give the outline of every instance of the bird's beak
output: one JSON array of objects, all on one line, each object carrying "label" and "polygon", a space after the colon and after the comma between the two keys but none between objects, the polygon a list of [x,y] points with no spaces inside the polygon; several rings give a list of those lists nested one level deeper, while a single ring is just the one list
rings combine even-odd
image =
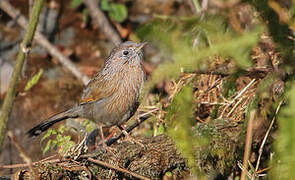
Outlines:
[{"label": "bird's beak", "polygon": [[141,43],[137,43],[134,55],[131,57],[130,58],[130,59],[125,61],[124,64],[126,64],[129,60],[135,58],[133,57],[139,56],[140,51],[147,43],[148,42],[145,42]]},{"label": "bird's beak", "polygon": [[148,42],[144,42],[142,43],[138,43],[137,45],[136,52],[140,51],[147,43]]}]

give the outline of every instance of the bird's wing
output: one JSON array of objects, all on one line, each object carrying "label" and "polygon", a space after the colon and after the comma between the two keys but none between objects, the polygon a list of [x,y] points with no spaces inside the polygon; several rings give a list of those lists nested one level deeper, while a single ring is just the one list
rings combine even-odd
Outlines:
[{"label": "bird's wing", "polygon": [[82,103],[93,102],[102,101],[102,100],[111,96],[116,92],[118,91],[119,85],[111,80],[104,78],[98,75],[99,76],[95,76],[88,84],[84,90],[82,95],[81,102]]}]

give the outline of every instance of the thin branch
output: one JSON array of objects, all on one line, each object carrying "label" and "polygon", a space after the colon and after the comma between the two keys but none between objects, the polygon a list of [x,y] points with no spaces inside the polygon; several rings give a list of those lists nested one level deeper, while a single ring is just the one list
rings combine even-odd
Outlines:
[{"label": "thin branch", "polygon": [[132,176],[137,178],[139,179],[146,180],[150,180],[149,178],[145,177],[133,172],[126,170],[128,169],[122,169],[124,168],[117,167],[108,163],[89,157],[88,160],[88,161],[101,165],[105,167],[119,171],[125,173],[132,175]]},{"label": "thin branch", "polygon": [[[239,169],[240,168],[243,172],[244,170],[243,164],[239,161],[237,165],[238,165]],[[252,176],[252,174],[247,170],[245,170],[246,172],[247,177],[250,179]]]},{"label": "thin branch", "polygon": [[28,165],[32,175],[32,178],[39,179],[35,170],[34,170],[31,158],[25,153],[23,149],[19,143],[16,138],[11,131],[8,131],[8,135],[17,149],[20,154],[20,155],[27,164]]},{"label": "thin branch", "polygon": [[199,102],[199,104],[206,105],[227,105],[227,103],[219,102]]},{"label": "thin branch", "polygon": [[[265,135],[260,147],[258,153],[259,151],[259,154],[257,162],[255,169],[255,174],[257,174],[259,167],[262,154],[264,146],[269,135],[275,120],[282,104],[284,100],[283,100],[279,102],[278,107],[277,107],[273,118],[272,119],[272,120]],[[251,178],[254,179],[254,176]]]},{"label": "thin branch", "polygon": [[[6,127],[8,119],[12,109],[13,104],[16,94],[16,90],[19,82],[19,78],[23,67],[25,57],[28,55],[37,26],[40,14],[44,0],[36,0],[33,7],[32,13],[28,27],[24,38],[21,44],[14,69],[14,71],[12,75],[7,93],[5,97],[1,111],[0,124],[0,153],[2,152],[3,148],[3,143],[5,135]],[[0,3],[1,8],[2,7],[4,6],[9,3],[5,0],[1,0]]]},{"label": "thin branch", "polygon": [[94,0],[83,0],[84,3],[89,10],[91,16],[94,21],[102,31],[109,40],[116,45],[120,44],[122,41],[120,36],[117,32],[112,26],[109,22],[107,18],[104,14],[98,7],[98,5],[100,1]]},{"label": "thin branch", "polygon": [[250,113],[247,128],[246,141],[244,150],[243,167],[241,176],[241,180],[245,180],[246,178],[247,171],[248,167],[248,162],[251,150],[252,139],[253,125],[254,120],[256,113],[255,109],[254,111],[253,109]]},{"label": "thin branch", "polygon": [[220,116],[218,117],[221,118],[222,118],[224,113],[225,113],[225,112],[238,98],[244,94],[242,93],[245,93],[248,88],[257,80],[255,79],[251,79],[253,80],[239,92],[232,100],[228,102],[227,106],[225,106]]},{"label": "thin branch", "polygon": [[235,103],[235,100],[239,98],[252,84],[257,80],[255,79],[253,79],[248,85],[239,92],[237,96],[235,96],[235,98],[231,101],[231,105],[234,101]]},{"label": "thin branch", "polygon": [[[28,167],[28,164],[13,164],[11,165],[0,165],[0,169],[6,169],[19,168]],[[56,159],[46,160],[44,160],[48,158],[46,158],[39,161],[35,162],[33,162],[32,165],[36,165],[42,162],[51,163],[58,163],[63,161],[60,159]]]},{"label": "thin branch", "polygon": [[242,101],[243,99],[244,101],[244,97],[242,97],[242,99],[241,97],[237,103],[235,103],[235,104],[228,114],[227,117],[229,118],[234,111]]},{"label": "thin branch", "polygon": [[[43,47],[48,51],[50,55],[54,57],[67,69],[78,79],[85,85],[89,82],[90,79],[86,76],[82,74],[71,60],[65,56],[53,45],[47,40],[45,36],[44,36],[38,31],[36,31],[35,39],[37,43],[38,44]],[[28,24],[27,19],[22,15],[21,15],[19,11],[12,6],[11,5],[7,0],[1,0],[0,3],[0,8],[4,11],[14,19],[16,19],[17,23],[23,28],[26,29]]]}]

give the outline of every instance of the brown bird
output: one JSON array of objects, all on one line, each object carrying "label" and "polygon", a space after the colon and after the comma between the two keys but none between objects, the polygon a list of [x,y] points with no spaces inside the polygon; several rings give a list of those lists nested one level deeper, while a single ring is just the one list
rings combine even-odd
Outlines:
[{"label": "brown bird", "polygon": [[138,43],[127,41],[114,48],[106,60],[103,68],[99,72],[94,75],[82,93],[82,103],[79,104],[63,112],[57,114],[38,124],[27,132],[29,136],[37,136],[51,127],[55,123],[71,118],[86,118],[95,122],[100,130],[100,135],[103,141],[104,139],[102,127],[110,127],[115,125],[119,127],[133,116],[139,105],[139,97],[145,78],[145,74],[142,68],[143,51],[142,49],[146,43]]}]

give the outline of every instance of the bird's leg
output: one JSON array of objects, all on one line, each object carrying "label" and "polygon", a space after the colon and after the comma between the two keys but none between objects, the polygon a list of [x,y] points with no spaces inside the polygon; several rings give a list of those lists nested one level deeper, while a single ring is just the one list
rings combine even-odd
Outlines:
[{"label": "bird's leg", "polygon": [[[101,140],[100,143],[98,139],[97,138],[98,136],[101,137],[101,133],[100,132],[99,126],[96,126],[98,127],[91,132],[90,133],[87,137],[86,141],[87,145],[91,151],[92,150],[93,150],[97,148],[97,146],[103,143]],[[112,138],[115,133],[116,130],[117,132],[117,129],[113,129],[110,134],[106,137],[104,138],[105,142],[109,140],[111,138]]]},{"label": "bird's leg", "polygon": [[111,154],[115,155],[114,152],[113,153],[111,149],[113,148],[108,147],[105,141],[105,139],[102,126],[100,124],[98,127],[99,130],[102,143],[103,149],[106,150],[106,151],[111,153]]},{"label": "bird's leg", "polygon": [[102,143],[103,148],[106,149],[107,149],[107,145],[106,145],[103,131],[101,124],[98,128],[99,128],[100,135]]},{"label": "bird's leg", "polygon": [[123,126],[118,125],[118,127],[122,132],[126,138],[126,140],[134,144],[137,144],[144,148],[145,148],[145,145],[141,142],[138,140],[137,140],[128,133]]}]

